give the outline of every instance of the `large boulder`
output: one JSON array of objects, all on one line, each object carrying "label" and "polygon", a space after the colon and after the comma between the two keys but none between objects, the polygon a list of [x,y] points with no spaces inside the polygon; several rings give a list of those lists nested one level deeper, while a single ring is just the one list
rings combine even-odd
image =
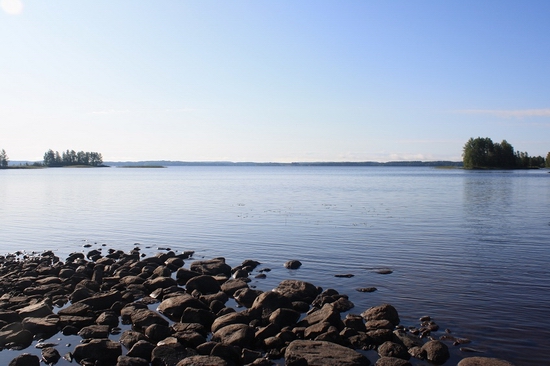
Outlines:
[{"label": "large boulder", "polygon": [[225,360],[221,358],[216,356],[200,355],[195,355],[197,356],[192,356],[185,358],[179,362],[178,362],[176,366],[214,366],[212,365],[221,366],[228,366],[228,364]]},{"label": "large boulder", "polygon": [[25,353],[18,356],[11,360],[8,366],[39,366],[40,364],[40,360],[38,356]]},{"label": "large boulder", "polygon": [[283,280],[273,291],[277,292],[293,301],[303,301],[311,304],[317,296],[319,292],[318,288],[312,284],[307,282],[296,280]]},{"label": "large boulder", "polygon": [[462,359],[457,366],[514,366],[513,364],[507,361],[501,359],[484,357],[470,357]]},{"label": "large boulder", "polygon": [[185,286],[188,292],[190,293],[196,290],[203,294],[214,294],[220,291],[221,289],[220,285],[216,279],[212,276],[208,275],[201,275],[192,278],[188,280]]},{"label": "large boulder", "polygon": [[331,366],[335,365],[344,366],[366,366],[370,365],[370,361],[363,355],[351,349],[334,343],[322,341],[296,340],[290,343],[286,349],[284,357],[286,366],[310,365],[323,366]]},{"label": "large boulder", "polygon": [[196,272],[200,273],[204,275],[218,275],[223,274],[230,278],[231,274],[231,267],[225,263],[225,258],[219,257],[221,258],[215,258],[210,260],[198,261],[192,262],[190,266],[190,270]]},{"label": "large boulder", "polygon": [[398,325],[400,321],[397,310],[393,306],[389,304],[383,304],[378,306],[372,307],[363,312],[361,315],[366,321],[377,320],[387,320],[394,325]]},{"label": "large boulder", "polygon": [[252,347],[254,340],[255,333],[254,329],[246,324],[232,324],[219,329],[213,334],[212,339],[214,341],[219,342],[225,345],[234,346],[238,346],[242,348],[248,348]]},{"label": "large boulder", "polygon": [[121,344],[107,339],[93,339],[86,343],[80,344],[75,347],[73,354],[76,361],[79,362],[84,359],[89,359],[99,361],[99,364],[116,364],[118,357],[122,355],[122,351]]},{"label": "large boulder", "polygon": [[442,364],[446,362],[450,358],[450,354],[448,348],[445,344],[437,340],[433,340],[428,342],[422,346],[422,350],[425,351],[427,360],[435,364]]},{"label": "large boulder", "polygon": [[188,294],[183,294],[171,297],[170,297],[162,301],[159,305],[157,309],[160,313],[171,319],[178,322],[181,318],[185,309],[189,307],[190,308],[209,310],[209,308],[202,302],[196,298]]}]

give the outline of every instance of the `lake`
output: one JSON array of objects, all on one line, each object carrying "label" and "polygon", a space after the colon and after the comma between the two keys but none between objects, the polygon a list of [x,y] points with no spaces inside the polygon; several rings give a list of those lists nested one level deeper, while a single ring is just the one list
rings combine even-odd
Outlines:
[{"label": "lake", "polygon": [[[479,354],[463,353],[452,345],[453,360],[475,355],[504,358],[518,365],[546,364],[550,359],[550,236],[550,175],[547,170],[497,171],[472,171],[423,167],[305,167],[200,166],[159,169],[126,169],[116,168],[80,169],[60,168],[0,171],[0,254],[24,251],[54,250],[61,258],[74,251],[88,251],[82,245],[102,246],[129,251],[138,243],[153,254],[160,248],[170,248],[175,251],[194,250],[196,259],[224,256],[232,267],[247,259],[255,259],[272,270],[266,279],[254,281],[259,289],[268,290],[285,278],[300,279],[347,294],[356,306],[351,313],[360,313],[372,306],[388,302],[396,307],[404,325],[418,325],[418,317],[429,315],[443,328],[449,328],[454,336],[472,339],[467,346],[484,352]],[[289,259],[299,259],[303,264],[299,270],[287,270],[282,265]],[[376,287],[377,291],[369,293],[356,292],[357,287]],[[390,269],[393,273],[385,275],[377,273],[379,269]],[[354,274],[353,278],[338,278],[334,274]]]}]

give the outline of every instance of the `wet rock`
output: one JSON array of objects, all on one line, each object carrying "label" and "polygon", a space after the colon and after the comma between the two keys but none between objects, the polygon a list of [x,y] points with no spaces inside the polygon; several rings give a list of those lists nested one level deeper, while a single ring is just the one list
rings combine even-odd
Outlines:
[{"label": "wet rock", "polygon": [[133,343],[131,347],[127,353],[127,356],[132,357],[141,358],[146,360],[150,363],[152,350],[155,348],[155,344],[152,343],[143,339],[142,339]]},{"label": "wet rock", "polygon": [[334,326],[339,329],[345,328],[341,319],[340,314],[333,306],[332,304],[325,304],[322,308],[317,310],[310,313],[303,319],[299,323],[300,326],[305,326],[307,327],[319,323],[326,322]]},{"label": "wet rock", "polygon": [[285,297],[289,298],[292,301],[303,301],[311,304],[316,297],[319,293],[319,289],[312,284],[304,281],[294,280],[284,280],[272,291],[279,293]]},{"label": "wet rock", "polygon": [[29,354],[28,353],[24,353],[24,354],[19,355],[10,361],[8,366],[40,366],[40,360],[38,356]]},{"label": "wet rock", "polygon": [[298,260],[288,260],[284,265],[285,268],[290,269],[297,269],[301,267],[302,263]]},{"label": "wet rock", "polygon": [[410,360],[410,355],[407,350],[407,348],[400,344],[389,341],[386,341],[378,347],[378,353],[380,357],[391,357],[398,358],[406,360]]},{"label": "wet rock", "polygon": [[393,330],[395,328],[393,324],[388,320],[384,319],[380,320],[371,320],[366,322],[364,326],[367,331],[375,330],[380,329],[389,329]]},{"label": "wet rock", "polygon": [[23,327],[29,331],[33,334],[40,335],[53,335],[58,332],[58,327],[60,319],[56,316],[49,316],[45,318],[33,318],[29,317],[24,319],[22,322]]},{"label": "wet rock", "polygon": [[110,308],[116,302],[122,300],[122,296],[121,292],[115,290],[105,293],[94,294],[94,295],[86,299],[80,300],[80,303],[88,305],[94,310],[106,310]]},{"label": "wet rock", "polygon": [[126,349],[130,349],[139,341],[147,341],[147,338],[142,333],[135,331],[131,330],[127,330],[122,333],[120,338],[120,342]]},{"label": "wet rock", "polygon": [[426,343],[422,346],[422,350],[426,352],[426,359],[431,362],[437,364],[442,364],[446,362],[450,358],[450,354],[447,346],[443,343],[437,340],[433,340]]},{"label": "wet rock", "polygon": [[109,310],[102,313],[96,318],[95,323],[99,325],[105,325],[109,326],[110,329],[118,326],[119,324],[119,318],[117,314],[113,311]]},{"label": "wet rock", "polygon": [[235,292],[241,289],[244,289],[249,287],[247,282],[245,280],[241,279],[230,279],[226,281],[221,285],[221,290],[229,296],[232,297],[234,296]]},{"label": "wet rock", "polygon": [[79,302],[71,304],[65,308],[58,311],[58,315],[84,316],[92,316],[93,314],[93,310],[91,306],[83,303],[77,303]]},{"label": "wet rock", "polygon": [[212,332],[215,333],[220,329],[226,326],[236,324],[248,324],[252,318],[247,314],[232,312],[233,313],[226,314],[218,317],[213,323],[211,327]]},{"label": "wet rock", "polygon": [[147,290],[152,292],[153,291],[159,289],[163,289],[168,288],[172,286],[176,286],[177,284],[176,280],[170,277],[157,277],[153,279],[146,280],[143,285]]},{"label": "wet rock", "polygon": [[149,326],[153,324],[157,324],[164,325],[168,326],[169,322],[158,313],[154,311],[147,309],[141,309],[134,312],[131,316],[131,321],[134,327],[138,329],[144,329]]},{"label": "wet rock", "polygon": [[69,326],[76,327],[74,328],[80,329],[86,326],[94,324],[94,318],[92,317],[78,316],[73,316],[63,315],[59,317],[59,326],[63,328]]},{"label": "wet rock", "polygon": [[96,338],[94,339],[108,338],[109,334],[109,326],[107,325],[91,325],[85,327],[81,329],[78,333],[83,339],[87,339]]},{"label": "wet rock", "polygon": [[217,280],[213,277],[208,275],[201,275],[192,278],[188,280],[185,286],[188,292],[192,292],[195,290],[199,291],[202,294],[214,294],[222,290]]},{"label": "wet rock", "polygon": [[106,339],[93,339],[86,343],[77,345],[74,350],[73,355],[76,361],[80,363],[84,359],[90,359],[100,363],[109,364],[116,364],[118,357],[122,355],[122,349],[120,344]]},{"label": "wet rock", "polygon": [[196,355],[197,353],[196,351],[189,348],[184,348],[181,344],[175,343],[167,344],[156,346],[153,350],[151,354],[151,364],[154,365],[165,366],[163,365],[170,366],[177,365],[178,362],[188,357]]},{"label": "wet rock", "polygon": [[201,275],[201,273],[183,268],[179,268],[176,272],[176,278],[179,284],[180,283],[185,284],[188,280],[194,277]]},{"label": "wet rock", "polygon": [[249,348],[253,345],[255,333],[253,328],[252,328],[246,324],[231,324],[217,330],[212,336],[212,340],[219,342],[226,345],[234,346],[238,346],[242,348]]},{"label": "wet rock", "polygon": [[398,325],[400,321],[397,310],[391,305],[387,304],[381,304],[383,305],[372,307],[361,314],[366,321],[375,320],[382,320],[384,319],[390,321],[394,325]]},{"label": "wet rock", "polygon": [[117,360],[116,366],[149,366],[150,362],[149,361],[142,358],[137,357],[123,356],[119,356]]},{"label": "wet rock", "polygon": [[212,365],[221,366],[228,366],[229,364],[223,359],[219,357],[215,356],[201,355],[191,356],[184,359],[178,362],[176,366],[214,366]]},{"label": "wet rock", "polygon": [[252,305],[251,310],[256,316],[266,319],[268,319],[272,312],[280,308],[292,308],[292,301],[278,292],[272,291],[266,291],[258,296],[255,300]]},{"label": "wet rock", "polygon": [[356,291],[361,292],[365,292],[369,293],[372,292],[377,291],[377,288],[375,287],[364,287],[360,288],[356,288]]},{"label": "wet rock", "polygon": [[204,275],[216,275],[223,274],[230,278],[231,274],[231,267],[225,263],[225,258],[219,257],[221,258],[215,258],[210,260],[198,261],[193,262],[190,266],[190,270],[200,273]]},{"label": "wet rock", "polygon": [[300,313],[292,309],[283,308],[279,308],[272,313],[269,318],[269,322],[276,325],[281,328],[287,326],[292,326],[296,324],[299,319],[301,315]]},{"label": "wet rock", "polygon": [[157,309],[160,313],[171,319],[175,321],[179,321],[183,314],[184,309],[188,307],[198,309],[209,310],[209,308],[202,302],[196,298],[188,294],[182,294],[176,296],[167,298],[160,303]]},{"label": "wet rock", "polygon": [[507,361],[500,359],[496,358],[482,357],[469,357],[463,359],[459,362],[457,366],[514,366],[513,364]]},{"label": "wet rock", "polygon": [[49,364],[54,364],[56,363],[60,360],[61,356],[59,353],[55,348],[51,347],[46,347],[41,350],[41,356],[44,363]]},{"label": "wet rock", "polygon": [[237,303],[248,308],[250,308],[255,300],[263,291],[258,290],[254,290],[247,287],[248,288],[243,288],[236,291],[233,295],[234,299],[238,302]]},{"label": "wet rock", "polygon": [[25,348],[29,347],[32,343],[33,339],[33,334],[29,331],[25,329],[21,323],[12,323],[0,328],[0,347],[6,347],[8,344],[10,348],[14,346],[21,348]]},{"label": "wet rock", "polygon": [[404,359],[393,357],[381,357],[376,361],[375,366],[412,366],[412,364],[408,361]]},{"label": "wet rock", "polygon": [[152,324],[145,329],[144,333],[147,338],[153,343],[157,343],[166,338],[172,335],[172,328],[166,325],[154,324]]},{"label": "wet rock", "polygon": [[329,366],[335,365],[346,366],[366,366],[370,365],[370,361],[363,355],[351,349],[333,343],[321,341],[295,340],[289,344],[284,354],[285,360],[285,365],[290,366],[306,365]]},{"label": "wet rock", "polygon": [[17,312],[22,318],[29,317],[33,317],[38,318],[47,316],[53,314],[51,303],[47,300],[43,300],[35,304],[29,305],[17,310]]}]

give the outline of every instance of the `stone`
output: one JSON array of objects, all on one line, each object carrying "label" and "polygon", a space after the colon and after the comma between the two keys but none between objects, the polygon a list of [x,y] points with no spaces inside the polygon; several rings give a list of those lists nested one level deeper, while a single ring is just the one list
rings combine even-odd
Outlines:
[{"label": "stone", "polygon": [[135,331],[131,330],[127,330],[122,333],[120,338],[120,342],[126,349],[130,349],[139,341],[144,340],[142,341],[147,341],[147,338],[142,333]]},{"label": "stone", "polygon": [[393,357],[381,357],[376,361],[375,366],[412,366],[412,364],[407,360],[399,358]]},{"label": "stone", "polygon": [[303,301],[311,304],[317,296],[319,292],[318,288],[312,284],[307,282],[296,280],[284,280],[272,291],[277,292],[293,301]]},{"label": "stone", "polygon": [[147,360],[142,358],[137,357],[123,356],[119,356],[117,360],[116,366],[149,366],[150,364],[151,363]]},{"label": "stone", "polygon": [[118,301],[122,301],[122,295],[120,291],[115,290],[105,293],[99,293],[85,299],[78,301],[81,303],[91,306],[93,310],[105,310],[110,309],[113,304]]},{"label": "stone", "polygon": [[500,359],[496,358],[482,357],[468,357],[463,359],[459,362],[457,366],[514,366],[513,364],[507,361]]},{"label": "stone", "polygon": [[168,321],[164,318],[158,313],[154,311],[147,309],[139,309],[131,315],[131,319],[132,325],[138,329],[144,329],[152,324],[169,325]]},{"label": "stone", "polygon": [[290,260],[286,262],[285,261],[284,267],[288,269],[297,269],[301,267],[302,263],[298,260]]},{"label": "stone", "polygon": [[144,333],[147,338],[153,343],[157,343],[166,338],[172,335],[172,328],[166,325],[156,324],[152,324],[145,329]]},{"label": "stone", "polygon": [[51,347],[46,347],[41,350],[41,355],[43,362],[49,365],[50,364],[54,364],[58,362],[60,360],[61,356],[57,350],[55,348]]},{"label": "stone", "polygon": [[282,327],[295,325],[299,319],[301,315],[300,313],[292,309],[283,308],[279,308],[272,313],[269,318],[269,322],[278,326],[282,328]]},{"label": "stone", "polygon": [[208,275],[200,275],[189,279],[185,285],[187,291],[191,293],[195,290],[199,291],[202,294],[214,294],[222,290],[217,280],[213,277]]},{"label": "stone", "polygon": [[175,321],[179,321],[183,314],[185,308],[189,307],[197,309],[210,310],[204,303],[199,300],[188,294],[182,294],[176,296],[170,297],[162,301],[159,305],[157,309],[160,313],[164,315],[170,319]]},{"label": "stone", "polygon": [[19,355],[13,359],[9,362],[8,366],[40,366],[40,360],[38,356],[29,354],[28,353],[24,353],[24,354]]},{"label": "stone", "polygon": [[303,319],[299,323],[300,326],[305,326],[307,327],[317,323],[327,322],[339,329],[343,329],[344,327],[342,320],[338,311],[334,309],[333,305],[329,303],[324,305],[321,309],[314,311],[310,313]]},{"label": "stone", "polygon": [[331,366],[335,365],[344,366],[366,366],[370,365],[370,361],[363,355],[349,348],[333,343],[321,341],[295,340],[288,345],[284,354],[286,366],[310,365],[323,366]]},{"label": "stone", "polygon": [[230,365],[222,358],[216,356],[200,355],[195,355],[197,356],[192,356],[185,358],[179,362],[178,362],[176,366],[226,366]]},{"label": "stone", "polygon": [[155,348],[155,344],[152,343],[143,339],[141,339],[134,343],[133,344],[127,353],[127,356],[132,357],[141,358],[146,360],[150,363],[152,350]]},{"label": "stone", "polygon": [[431,362],[437,364],[442,364],[446,362],[450,358],[450,354],[447,346],[443,343],[437,340],[433,340],[426,343],[422,346],[422,350],[426,352],[426,359]]},{"label": "stone", "polygon": [[246,287],[238,290],[234,292],[233,296],[237,303],[245,307],[250,308],[252,305],[254,301],[263,291],[250,289],[251,288]]},{"label": "stone", "polygon": [[46,299],[35,304],[29,305],[17,310],[18,314],[23,318],[28,317],[34,317],[38,318],[47,316],[53,314],[51,304]]},{"label": "stone", "polygon": [[70,305],[65,308],[58,311],[58,315],[84,316],[92,316],[93,314],[93,310],[91,306],[83,303],[78,303],[78,302]]},{"label": "stone", "polygon": [[228,325],[237,324],[248,324],[251,319],[249,315],[241,313],[234,312],[227,314],[218,317],[213,323],[211,327],[212,334],[218,330]]},{"label": "stone", "polygon": [[147,290],[151,292],[158,289],[163,289],[168,288],[172,286],[177,286],[177,282],[173,278],[164,276],[160,276],[162,277],[157,277],[153,279],[146,280],[143,284]]},{"label": "stone", "polygon": [[234,346],[238,346],[242,348],[248,348],[252,347],[254,340],[255,333],[253,328],[245,324],[231,324],[217,330],[212,336],[212,340],[227,345]]},{"label": "stone", "polygon": [[394,326],[398,325],[400,321],[397,310],[391,305],[387,304],[383,304],[378,306],[372,307],[363,312],[361,315],[366,321],[375,320],[386,320],[390,321]]},{"label": "stone", "polygon": [[190,270],[200,273],[204,275],[216,275],[223,274],[230,278],[231,274],[231,267],[225,263],[225,258],[219,257],[221,258],[215,258],[210,260],[198,261],[192,262],[190,266]]},{"label": "stone", "polygon": [[33,334],[29,331],[25,329],[21,323],[12,323],[6,325],[0,329],[0,347],[4,347],[9,344],[23,348],[27,348],[32,344],[33,338]]},{"label": "stone", "polygon": [[84,359],[96,360],[96,362],[108,364],[116,364],[118,357],[122,355],[122,351],[121,344],[107,339],[93,339],[86,343],[77,345],[74,350],[73,355],[76,361],[80,363]]},{"label": "stone", "polygon": [[51,316],[44,318],[38,318],[30,317],[23,319],[22,323],[23,327],[29,331],[33,334],[38,335],[44,335],[46,338],[46,335],[54,335],[58,330],[58,326],[60,321],[59,317],[55,316]]},{"label": "stone", "polygon": [[177,343],[167,344],[156,346],[153,350],[151,354],[151,364],[154,365],[171,366],[176,365],[180,361],[188,357],[196,355],[196,351],[192,350],[193,349],[183,347],[182,345]]},{"label": "stone", "polygon": [[389,341],[386,341],[378,347],[378,353],[380,357],[391,357],[398,358],[406,360],[410,360],[410,355],[408,352],[407,348],[400,344]]},{"label": "stone", "polygon": [[230,279],[226,281],[221,285],[221,290],[228,295],[228,296],[233,297],[237,290],[244,289],[249,287],[247,282],[245,280],[241,279]]},{"label": "stone", "polygon": [[83,327],[78,333],[78,335],[82,337],[83,339],[87,339],[96,338],[94,339],[108,338],[109,334],[109,326],[107,325],[91,325],[89,326]]},{"label": "stone", "polygon": [[253,303],[251,309],[252,313],[259,317],[263,318],[268,319],[272,312],[280,308],[292,308],[292,301],[278,292],[272,291],[266,291],[258,296]]},{"label": "stone", "polygon": [[183,268],[179,268],[176,272],[176,278],[179,284],[180,283],[185,284],[188,280],[194,277],[201,275],[201,273]]}]

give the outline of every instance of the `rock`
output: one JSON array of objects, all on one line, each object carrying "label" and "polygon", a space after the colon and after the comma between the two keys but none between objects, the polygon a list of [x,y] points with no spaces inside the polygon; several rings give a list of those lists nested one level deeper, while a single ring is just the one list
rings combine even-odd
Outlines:
[{"label": "rock", "polygon": [[366,366],[370,365],[370,361],[363,355],[353,350],[343,346],[328,342],[320,341],[296,340],[288,345],[284,354],[286,366],[310,365],[323,366],[331,366],[335,365],[344,366]]},{"label": "rock", "polygon": [[122,333],[120,338],[120,342],[126,349],[130,349],[139,341],[147,341],[147,338],[142,333],[135,331],[131,330],[127,330]]},{"label": "rock", "polygon": [[393,334],[391,330],[387,329],[376,329],[378,330],[369,331],[366,333],[369,338],[371,343],[375,345],[380,345],[387,341],[391,341],[393,338]]},{"label": "rock", "polygon": [[223,274],[230,278],[231,274],[231,267],[225,263],[225,258],[219,257],[221,258],[215,258],[210,260],[198,261],[193,262],[190,266],[190,270],[200,273],[204,275],[216,275]]},{"label": "rock", "polygon": [[266,291],[258,296],[253,303],[250,309],[256,316],[266,319],[268,319],[272,312],[280,308],[292,308],[292,301],[288,298],[277,292],[273,291]]},{"label": "rock", "polygon": [[33,338],[33,334],[29,331],[23,328],[22,323],[12,323],[0,328],[0,347],[4,347],[8,344],[23,348],[27,348],[32,344]]},{"label": "rock", "polygon": [[367,321],[364,325],[364,328],[368,331],[380,329],[388,329],[392,330],[395,328],[393,324],[388,320],[384,319],[380,320],[371,320]]},{"label": "rock", "polygon": [[148,341],[142,339],[133,343],[131,347],[127,353],[127,356],[132,357],[141,358],[146,360],[150,363],[152,350],[155,348],[155,345]]},{"label": "rock", "polygon": [[87,339],[96,338],[94,339],[108,338],[109,334],[109,326],[107,325],[91,325],[85,327],[81,329],[78,333],[83,339]]},{"label": "rock", "polygon": [[368,293],[376,291],[378,289],[375,287],[363,287],[361,288],[356,288],[356,291],[361,292],[366,292]]},{"label": "rock", "polygon": [[106,310],[110,308],[116,302],[122,300],[122,294],[118,291],[114,290],[106,293],[100,293],[79,301],[81,303],[91,306],[93,310]]},{"label": "rock", "polygon": [[42,360],[47,364],[54,364],[58,362],[60,360],[61,356],[57,350],[55,348],[51,347],[46,347],[41,350],[41,352]]},{"label": "rock", "polygon": [[234,346],[238,346],[242,348],[249,348],[253,345],[254,339],[255,334],[254,329],[246,324],[231,324],[217,330],[212,336],[212,340],[219,342],[226,345]]},{"label": "rock", "polygon": [[422,350],[426,352],[426,359],[436,364],[442,364],[446,362],[450,358],[450,354],[447,346],[443,343],[437,340],[433,340],[428,342],[422,346]]},{"label": "rock", "polygon": [[278,326],[281,328],[287,326],[292,326],[296,324],[299,319],[301,315],[300,313],[292,309],[283,308],[279,308],[272,313],[269,318],[269,322]]},{"label": "rock", "polygon": [[191,356],[184,359],[178,362],[176,366],[228,366],[229,364],[223,359],[219,357],[215,356],[201,355]]},{"label": "rock", "polygon": [[50,316],[45,318],[35,318],[31,317],[25,318],[22,322],[23,327],[35,335],[42,335],[45,337],[53,335],[58,332],[58,326],[60,321],[59,317],[55,316]]},{"label": "rock", "polygon": [[176,272],[176,278],[179,284],[180,283],[185,284],[188,280],[194,277],[201,275],[201,273],[183,268],[179,268]]},{"label": "rock", "polygon": [[177,343],[172,344],[160,345],[154,348],[151,354],[151,365],[171,366],[175,365],[180,361],[188,357],[196,355],[196,351],[189,348],[186,348],[181,345]]},{"label": "rock", "polygon": [[122,355],[122,349],[120,344],[107,339],[93,339],[86,343],[77,345],[74,350],[73,355],[76,361],[80,363],[84,359],[90,359],[100,363],[111,364],[116,364],[118,357]]},{"label": "rock", "polygon": [[391,305],[387,304],[382,304],[382,305],[369,308],[361,314],[366,321],[375,320],[382,320],[384,319],[390,321],[394,326],[398,325],[400,321],[397,310]]},{"label": "rock", "polygon": [[131,321],[134,327],[140,329],[144,329],[149,326],[153,324],[157,324],[164,325],[168,326],[169,322],[158,313],[154,311],[147,309],[140,309],[131,315]]},{"label": "rock", "polygon": [[123,356],[119,356],[117,360],[116,366],[148,366],[150,365],[149,361],[142,358],[137,357]]},{"label": "rock", "polygon": [[463,359],[459,362],[457,366],[514,366],[513,364],[507,361],[500,359],[496,358],[480,357],[468,357]]},{"label": "rock", "polygon": [[301,267],[302,263],[298,260],[288,260],[284,265],[285,268],[290,269],[297,269]]},{"label": "rock", "polygon": [[241,279],[230,279],[226,281],[221,285],[221,290],[229,296],[232,297],[234,296],[235,292],[241,289],[244,289],[249,287],[247,282],[245,280]]},{"label": "rock", "polygon": [[236,324],[248,324],[252,318],[247,314],[232,312],[233,313],[226,314],[218,317],[213,323],[211,327],[212,334],[218,330],[226,326]]},{"label": "rock", "polygon": [[167,298],[160,303],[157,309],[160,313],[171,319],[175,321],[179,321],[183,314],[184,309],[188,307],[199,309],[210,310],[204,303],[199,300],[188,294],[183,294],[172,297]]},{"label": "rock", "polygon": [[310,313],[303,319],[299,323],[299,325],[307,327],[317,323],[327,322],[339,329],[345,328],[341,319],[340,314],[337,310],[335,310],[332,304],[325,304],[321,309],[314,311]]},{"label": "rock", "polygon": [[375,366],[412,366],[412,364],[408,361],[404,359],[393,357],[381,357],[376,361]]},{"label": "rock", "polygon": [[378,347],[378,353],[380,357],[391,357],[398,358],[406,360],[410,360],[410,355],[407,350],[407,348],[400,344],[389,341],[386,341]]},{"label": "rock", "polygon": [[23,318],[28,317],[33,317],[38,318],[47,316],[53,314],[51,304],[46,300],[41,301],[41,302],[27,306],[17,310],[18,314]]},{"label": "rock", "polygon": [[58,315],[82,316],[92,316],[93,314],[93,310],[91,306],[83,303],[79,303],[77,302],[70,305],[65,308],[58,311]]},{"label": "rock", "polygon": [[10,361],[8,366],[40,366],[40,360],[38,356],[29,354],[28,353],[24,353],[24,354],[19,355]]},{"label": "rock", "polygon": [[202,294],[214,294],[222,290],[217,280],[213,277],[209,275],[200,275],[189,279],[185,285],[186,288],[189,293],[193,292],[195,290],[199,291]]},{"label": "rock", "polygon": [[187,307],[184,311],[180,321],[183,323],[195,323],[202,324],[205,328],[209,329],[215,320],[217,316],[211,311],[202,309],[198,309]]},{"label": "rock", "polygon": [[303,301],[311,304],[317,296],[319,292],[318,288],[312,284],[307,282],[296,280],[284,280],[272,291],[277,292],[293,301]]},{"label": "rock", "polygon": [[254,301],[263,291],[250,289],[251,288],[246,287],[238,290],[234,292],[233,296],[237,303],[248,308],[250,308],[252,305]]},{"label": "rock", "polygon": [[163,289],[168,288],[172,286],[177,286],[177,281],[170,277],[160,276],[162,277],[157,277],[153,279],[146,280],[143,284],[147,290],[151,292],[156,290],[159,289]]},{"label": "rock", "polygon": [[105,325],[109,326],[110,329],[118,326],[119,324],[119,318],[117,314],[113,311],[111,309],[100,314],[95,320],[96,324],[101,325]]},{"label": "rock", "polygon": [[166,325],[154,324],[152,324],[145,329],[144,333],[147,338],[153,343],[157,343],[166,338],[172,335],[172,328]]}]

